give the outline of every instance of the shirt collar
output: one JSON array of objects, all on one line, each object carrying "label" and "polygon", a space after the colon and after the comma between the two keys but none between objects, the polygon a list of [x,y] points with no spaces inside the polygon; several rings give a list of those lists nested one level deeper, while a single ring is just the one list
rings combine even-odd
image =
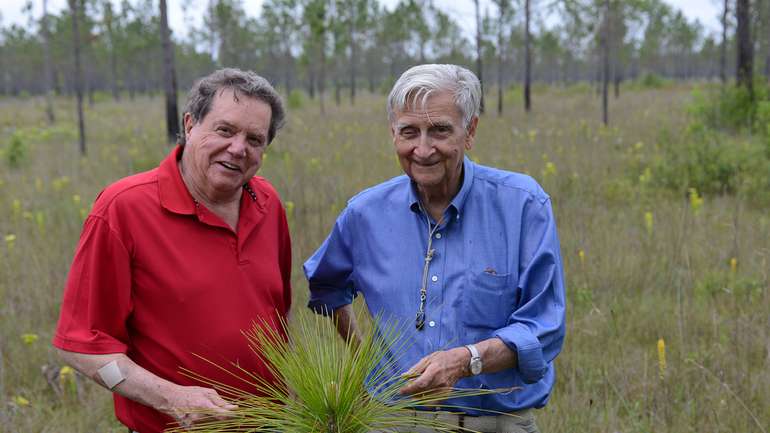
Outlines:
[{"label": "shirt collar", "polygon": [[[475,165],[466,155],[463,160],[463,177],[461,188],[451,201],[449,207],[449,208],[453,208],[458,216],[461,214],[463,208],[468,195],[473,183]],[[415,212],[420,212],[420,204],[419,197],[415,183],[410,180],[410,186],[408,189],[408,202],[411,210]]]},{"label": "shirt collar", "polygon": [[[160,202],[162,207],[172,212],[180,214],[196,214],[195,200],[189,192],[182,178],[179,170],[178,161],[181,159],[183,150],[182,146],[176,146],[161,163],[158,170],[159,194]],[[244,185],[244,190],[247,194],[249,201],[256,203],[259,208],[263,208],[267,197],[261,190],[255,188],[253,180]]]},{"label": "shirt collar", "polygon": [[196,214],[195,202],[185,185],[178,167],[178,161],[181,159],[183,148],[177,145],[161,163],[158,171],[159,193],[160,202],[162,207],[172,212],[180,214]]}]

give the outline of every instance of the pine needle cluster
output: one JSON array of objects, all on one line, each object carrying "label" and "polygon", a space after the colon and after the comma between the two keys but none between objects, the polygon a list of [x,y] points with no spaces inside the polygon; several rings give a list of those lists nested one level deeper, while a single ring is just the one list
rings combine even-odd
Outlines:
[{"label": "pine needle cluster", "polygon": [[243,333],[251,349],[264,361],[275,380],[271,381],[233,364],[231,370],[218,366],[253,386],[258,392],[251,393],[207,379],[191,371],[184,371],[185,374],[213,387],[230,402],[239,406],[225,419],[210,418],[186,429],[176,428],[170,432],[245,432],[326,433],[365,433],[375,431],[411,431],[418,428],[431,428],[437,431],[458,431],[458,426],[417,415],[414,408],[430,409],[439,407],[445,399],[495,392],[488,390],[452,390],[442,393],[405,397],[398,392],[411,378],[392,374],[396,357],[404,351],[406,342],[395,325],[368,327],[359,343],[341,340],[328,318],[309,314],[299,314],[290,325],[283,324],[288,339],[274,327],[255,324],[252,329]]}]

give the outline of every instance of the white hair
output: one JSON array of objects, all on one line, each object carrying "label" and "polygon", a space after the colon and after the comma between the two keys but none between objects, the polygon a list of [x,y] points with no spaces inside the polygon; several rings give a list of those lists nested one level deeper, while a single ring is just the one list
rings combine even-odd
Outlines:
[{"label": "white hair", "polygon": [[467,69],[457,65],[447,64],[425,64],[412,67],[403,73],[394,85],[387,99],[387,107],[388,117],[391,123],[395,120],[395,111],[402,111],[407,109],[408,104],[410,109],[416,109],[419,101],[419,107],[424,109],[428,98],[433,92],[450,91],[454,96],[455,103],[462,116],[464,128],[468,128],[472,119],[479,115],[481,88],[479,80],[474,73]]}]

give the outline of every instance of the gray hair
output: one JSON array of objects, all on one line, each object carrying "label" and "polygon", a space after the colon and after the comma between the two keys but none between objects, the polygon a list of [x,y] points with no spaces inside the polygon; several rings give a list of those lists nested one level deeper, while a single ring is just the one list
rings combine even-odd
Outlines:
[{"label": "gray hair", "polygon": [[[215,96],[221,90],[230,89],[234,91],[236,96],[247,96],[267,103],[271,109],[271,119],[268,131],[268,143],[272,142],[277,132],[285,124],[285,113],[282,100],[277,92],[266,79],[251,71],[244,71],[233,68],[223,68],[197,80],[189,92],[183,113],[189,113],[196,124],[203,120],[210,110]],[[185,146],[185,133],[180,133],[178,140],[178,144]]]},{"label": "gray hair", "polygon": [[425,64],[412,67],[402,74],[396,82],[387,99],[387,105],[388,117],[391,123],[394,121],[395,111],[403,111],[409,104],[411,109],[416,109],[419,100],[420,107],[424,108],[428,98],[433,92],[449,91],[454,94],[455,103],[462,116],[464,128],[468,128],[472,119],[479,115],[481,91],[480,82],[474,73],[467,69],[457,65],[447,64]]}]

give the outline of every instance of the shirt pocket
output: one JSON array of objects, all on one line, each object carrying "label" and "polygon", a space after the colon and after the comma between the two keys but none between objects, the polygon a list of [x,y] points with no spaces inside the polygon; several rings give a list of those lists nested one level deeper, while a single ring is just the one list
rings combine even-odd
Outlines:
[{"label": "shirt pocket", "polygon": [[463,309],[462,314],[462,321],[466,327],[492,331],[506,326],[508,320],[514,309],[515,286],[511,283],[512,276],[508,274],[493,274],[486,272],[476,273],[471,271],[468,278],[469,283],[464,289],[461,296]]}]

